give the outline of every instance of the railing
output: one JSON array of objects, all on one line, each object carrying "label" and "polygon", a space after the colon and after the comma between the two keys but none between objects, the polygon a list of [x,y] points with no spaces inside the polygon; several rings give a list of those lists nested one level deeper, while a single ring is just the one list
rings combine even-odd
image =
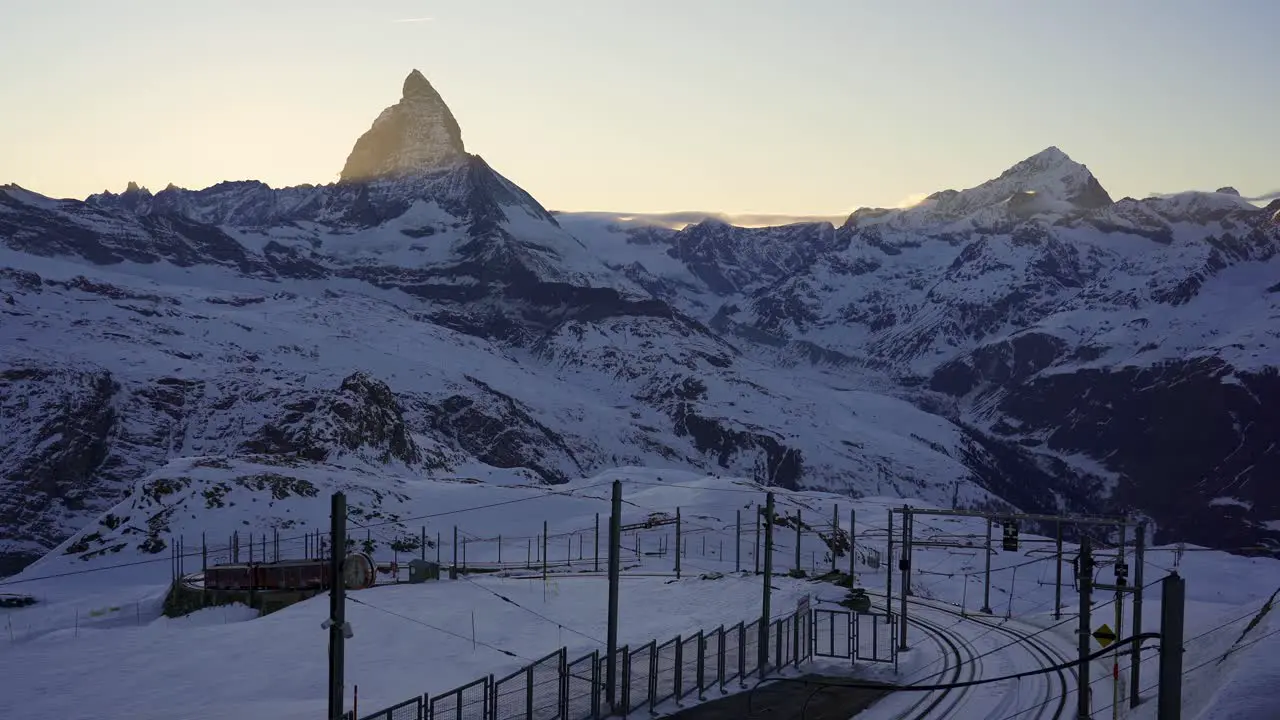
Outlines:
[{"label": "railing", "polygon": [[805,609],[770,622],[765,673],[760,673],[760,621],[741,623],[635,647],[623,647],[618,649],[612,713],[607,678],[607,657],[598,650],[570,662],[565,647],[498,680],[491,675],[431,698],[425,694],[362,717],[358,720],[594,720],[644,710],[651,713],[658,705],[673,701],[679,705],[695,694],[702,701],[711,690],[726,694],[735,680],[744,689],[751,678],[801,664],[813,658],[813,615]]}]

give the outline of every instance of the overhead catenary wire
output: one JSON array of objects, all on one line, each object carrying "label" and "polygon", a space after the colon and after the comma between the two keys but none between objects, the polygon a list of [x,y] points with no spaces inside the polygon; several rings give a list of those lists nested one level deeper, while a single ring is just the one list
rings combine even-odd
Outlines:
[{"label": "overhead catenary wire", "polygon": [[[1025,641],[1055,629],[1071,622],[1077,622],[1078,618],[1069,616],[1059,621],[1030,633],[1010,642],[992,649],[961,662],[959,666],[975,661],[993,654],[1011,646]],[[1003,623],[992,624],[986,631],[971,639],[972,643],[1003,627]],[[917,673],[925,671],[942,660],[945,656],[940,656],[931,662],[917,669]],[[1114,597],[1092,606],[1096,610],[1115,603]],[[1151,587],[1163,581],[1163,579],[1157,579],[1144,585],[1143,590]],[[1047,605],[1049,601],[1040,605]]]},{"label": "overhead catenary wire", "polygon": [[564,629],[599,644],[604,645],[604,641],[544,615],[515,601],[508,597],[490,588],[485,587],[465,575],[458,575],[461,579],[465,580],[474,586],[491,594],[497,598],[560,628]]},{"label": "overhead catenary wire", "polygon": [[531,659],[497,646],[459,634],[412,617],[369,603],[358,598],[348,595],[346,600],[422,626],[453,637],[485,647],[510,657],[531,662]]}]

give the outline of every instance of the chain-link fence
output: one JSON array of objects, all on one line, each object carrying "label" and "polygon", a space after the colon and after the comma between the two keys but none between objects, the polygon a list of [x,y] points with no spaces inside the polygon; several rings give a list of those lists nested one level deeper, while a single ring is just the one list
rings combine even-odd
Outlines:
[{"label": "chain-link fence", "polygon": [[[358,720],[592,720],[651,710],[665,702],[683,703],[692,693],[705,700],[707,693],[718,689],[724,695],[735,680],[743,688],[750,678],[798,666],[814,657],[813,639],[829,645],[831,621],[804,609],[769,622],[764,671],[760,666],[761,625],[759,620],[673,638],[665,642],[652,641],[639,647],[620,647],[615,657],[615,675],[612,694],[608,685],[608,657],[597,650],[570,662],[564,647],[500,679],[488,676],[433,697],[419,696],[369,715],[362,715]],[[810,624],[821,621],[827,625],[814,631]]]}]

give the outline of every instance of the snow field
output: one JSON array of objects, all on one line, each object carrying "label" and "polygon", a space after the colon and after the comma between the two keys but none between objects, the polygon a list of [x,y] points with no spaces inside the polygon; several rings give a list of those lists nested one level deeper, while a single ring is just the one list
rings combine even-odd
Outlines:
[{"label": "snow field", "polygon": [[[674,580],[674,525],[623,534],[624,552],[621,643],[643,643],[756,618],[761,608],[760,578],[735,575],[735,511],[742,511],[741,565],[754,569],[755,508],[765,494],[747,481],[627,467],[552,489],[476,482],[401,481],[403,525],[419,525],[412,515],[436,515],[421,522],[448,542],[456,520],[470,563],[497,560],[497,535],[503,535],[503,557],[522,554],[547,522],[549,562],[573,559],[573,567],[553,567],[545,584],[539,568],[417,585],[381,586],[350,594],[347,613],[355,634],[347,646],[347,683],[359,687],[361,712],[369,712],[424,692],[439,693],[491,673],[502,676],[564,645],[572,659],[604,644],[607,583],[590,558],[596,513],[607,528],[609,482],[623,479],[623,521],[627,524],[681,508],[682,580]],[[13,689],[0,696],[0,712],[15,716],[73,718],[216,718],[230,717],[315,718],[324,712],[327,634],[319,627],[329,611],[321,596],[258,619],[242,607],[211,608],[178,620],[158,617],[169,569],[163,562],[43,579],[37,578],[149,558],[125,551],[87,563],[56,553],[0,585],[0,592],[30,591],[41,603],[7,612],[0,626],[0,670]],[[1187,717],[1227,717],[1226,710],[1260,703],[1256,681],[1275,671],[1264,663],[1280,645],[1273,636],[1243,649],[1221,664],[1189,669],[1224,652],[1280,582],[1280,562],[1187,549],[1177,568],[1187,580]],[[848,529],[848,509],[856,510],[858,551],[879,550],[882,568],[856,567],[861,585],[882,591],[891,561],[885,550],[886,511],[904,501],[776,490],[776,511],[810,525],[801,538],[801,567],[807,572],[831,568],[817,531],[826,532],[838,505],[841,528]],[[1022,551],[993,554],[991,603],[995,619],[1027,633],[1053,624],[1053,557],[1024,533]],[[917,548],[912,579],[920,603],[939,602],[976,611],[982,600],[981,554],[966,548]],[[913,603],[908,616],[947,627],[983,658],[962,671],[989,678],[1033,668],[1035,657],[984,625]],[[806,592],[820,602],[844,596],[838,587],[785,577],[795,564],[795,530],[778,526],[775,531],[773,615],[789,612]],[[1011,715],[1043,700],[1043,686],[1024,680],[982,686],[967,694],[956,718],[989,718],[994,708]],[[946,666],[937,643],[918,627],[910,628],[898,682],[924,682]],[[979,519],[920,517],[915,522],[915,538],[983,542],[986,524]],[[1068,565],[1064,569],[1063,622],[1042,636],[1072,658],[1076,599]],[[1151,549],[1145,581],[1155,581],[1174,563],[1174,548]],[[211,536],[238,524],[243,516],[219,510],[179,527],[189,535],[199,522],[225,522]],[[328,490],[302,501],[314,526],[324,526]],[[1158,626],[1158,585],[1146,596],[1145,629]],[[914,698],[903,694],[868,712],[871,720]],[[1095,684],[1095,707],[1110,701],[1110,678]],[[861,664],[852,672],[883,678],[887,668]],[[1252,630],[1256,638],[1278,626],[1269,617]],[[1112,623],[1111,606],[1095,608],[1094,619]],[[1133,717],[1153,717],[1154,701],[1141,706]],[[827,661],[820,667],[849,673],[849,664]],[[1147,683],[1156,678],[1153,655],[1144,672]],[[1110,664],[1097,662],[1093,677],[1106,677]],[[369,525],[373,536],[391,525]],[[666,546],[666,557],[648,554]]]}]

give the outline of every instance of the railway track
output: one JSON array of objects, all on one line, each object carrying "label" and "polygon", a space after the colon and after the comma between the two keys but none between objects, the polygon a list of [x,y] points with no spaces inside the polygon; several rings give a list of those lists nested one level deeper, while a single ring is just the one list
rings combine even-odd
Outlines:
[{"label": "railway track", "polygon": [[[1010,653],[1021,653],[1023,660],[1016,660],[989,675],[1003,675],[1027,669],[1027,659],[1036,667],[1047,668],[1071,661],[1066,654],[1038,634],[1039,630],[1025,630],[983,617],[963,612],[946,604],[909,597],[908,602],[917,609],[959,618],[955,623],[945,624],[932,617],[908,616],[908,623],[936,644],[943,659],[943,667],[923,678],[913,679],[912,683],[949,684],[981,679],[988,675],[985,660],[1000,658],[1007,660]],[[1000,693],[994,704],[983,709],[984,715],[992,720],[1014,717],[1020,720],[1065,720],[1070,717],[1068,701],[1074,690],[1074,675],[1067,670],[1057,669],[1043,675],[1035,701],[1019,704],[1019,694],[1012,691]],[[977,699],[973,687],[947,688],[927,692],[904,711],[893,716],[905,720],[925,719],[938,720],[955,717],[959,711]],[[1008,638],[1008,643],[997,651],[979,652],[975,642],[988,634]],[[966,622],[983,626],[987,629],[975,637],[954,630],[959,625]]]}]

